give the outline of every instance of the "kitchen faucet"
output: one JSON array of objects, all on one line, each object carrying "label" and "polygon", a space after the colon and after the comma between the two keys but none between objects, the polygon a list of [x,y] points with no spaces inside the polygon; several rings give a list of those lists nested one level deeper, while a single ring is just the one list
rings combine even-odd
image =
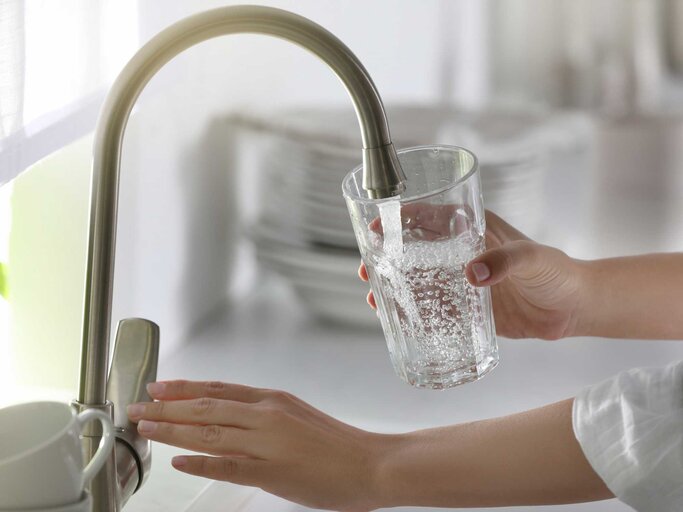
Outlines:
[{"label": "kitchen faucet", "polygon": [[[120,162],[124,131],[132,108],[145,85],[162,66],[182,51],[209,38],[236,33],[255,33],[273,36],[296,43],[315,54],[335,72],[351,96],[360,125],[363,145],[362,156],[364,166],[363,185],[369,197],[378,199],[395,196],[403,191],[405,179],[392,143],[382,101],[367,71],[351,51],[331,33],[306,18],[278,9],[254,6],[233,6],[211,10],[188,17],[165,29],[142,47],[124,68],[114,83],[102,107],[95,133],[84,307],[79,395],[71,404],[79,410],[100,409],[112,416],[118,434],[115,448],[107,463],[90,485],[94,511],[99,512],[120,511],[131,495],[141,487],[151,469],[151,443],[137,434],[136,426],[127,419],[126,406],[131,403],[151,400],[144,387],[156,378],[160,329],[152,321],[136,318],[119,321],[111,367],[107,380]],[[100,427],[92,425],[83,434],[83,451],[88,460],[96,450],[101,437]]]}]

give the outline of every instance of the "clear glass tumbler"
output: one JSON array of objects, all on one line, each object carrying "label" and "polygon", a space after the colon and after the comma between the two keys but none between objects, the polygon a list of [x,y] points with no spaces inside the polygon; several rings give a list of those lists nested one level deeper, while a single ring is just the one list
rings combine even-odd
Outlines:
[{"label": "clear glass tumbler", "polygon": [[343,190],[362,258],[367,269],[393,366],[400,377],[413,386],[436,389],[447,388],[479,379],[498,364],[498,354],[489,288],[476,288],[468,283],[464,271],[467,263],[485,250],[485,217],[477,159],[470,151],[453,146],[419,146],[398,151],[399,159],[407,178],[406,189],[400,196],[384,199],[371,199],[362,186],[362,165],[352,171],[343,180]]}]

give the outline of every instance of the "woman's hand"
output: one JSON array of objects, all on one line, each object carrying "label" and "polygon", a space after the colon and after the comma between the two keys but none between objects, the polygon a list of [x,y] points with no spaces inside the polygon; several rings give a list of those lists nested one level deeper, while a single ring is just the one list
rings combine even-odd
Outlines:
[{"label": "woman's hand", "polygon": [[173,458],[174,468],[190,474],[261,488],[268,492],[309,507],[335,510],[366,511],[382,506],[382,495],[379,477],[384,456],[391,451],[399,437],[366,432],[333,419],[293,396],[283,392],[218,382],[170,381],[148,385],[149,394],[158,402],[134,404],[127,409],[130,420],[138,423],[138,432],[148,439],[211,455],[196,455]]},{"label": "woman's hand", "polygon": [[129,418],[138,424],[138,432],[148,439],[211,455],[180,456],[173,459],[174,467],[189,474],[261,488],[268,492],[309,507],[345,511],[368,511],[376,508],[402,506],[485,507],[573,503],[613,497],[587,461],[572,430],[572,399],[512,416],[397,435],[373,434],[339,422],[286,393],[217,382],[170,381],[149,384],[148,391],[158,402],[133,404],[128,409]]},{"label": "woman's hand", "polygon": [[[508,338],[528,338],[557,339],[576,334],[578,318],[586,286],[582,262],[572,259],[560,250],[536,243],[491,212],[486,211],[486,251],[467,264],[466,277],[473,286],[491,286],[493,307],[497,333]],[[427,219],[426,232],[437,233],[441,225],[448,226],[447,222],[438,223],[438,218],[448,215],[452,217],[452,210],[431,207],[429,215],[411,215],[412,222],[421,218]],[[368,278],[366,267],[362,263],[358,275],[367,282]],[[368,296],[368,304],[377,308],[371,291]],[[438,215],[439,210],[445,215]]]}]

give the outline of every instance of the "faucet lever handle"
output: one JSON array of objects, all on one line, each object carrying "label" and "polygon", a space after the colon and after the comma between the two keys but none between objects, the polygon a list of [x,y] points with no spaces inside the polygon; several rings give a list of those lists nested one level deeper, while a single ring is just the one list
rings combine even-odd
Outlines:
[{"label": "faucet lever handle", "polygon": [[107,387],[107,398],[114,403],[114,422],[116,426],[122,427],[133,426],[128,420],[126,412],[126,406],[132,403],[143,401],[151,401],[146,389],[146,384],[156,380],[159,349],[159,329],[158,325],[148,320],[140,318],[128,318],[120,321],[117,328],[115,347]]},{"label": "faucet lever handle", "polygon": [[149,320],[138,318],[128,318],[120,321],[117,328],[115,347],[107,387],[107,399],[113,403],[114,421],[118,440],[125,442],[128,450],[117,450],[117,469],[123,495],[123,501],[140,487],[148,475],[151,467],[151,443],[138,434],[136,425],[129,421],[125,408],[132,403],[151,400],[146,389],[146,384],[156,380],[159,350],[159,326]]}]

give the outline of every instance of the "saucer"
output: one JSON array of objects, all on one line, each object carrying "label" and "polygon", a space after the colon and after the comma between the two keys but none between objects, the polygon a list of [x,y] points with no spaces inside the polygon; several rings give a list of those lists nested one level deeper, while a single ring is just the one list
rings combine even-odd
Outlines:
[{"label": "saucer", "polygon": [[92,499],[90,494],[88,491],[84,491],[82,499],[76,503],[54,507],[20,508],[22,509],[8,509],[0,508],[0,512],[92,512]]}]

